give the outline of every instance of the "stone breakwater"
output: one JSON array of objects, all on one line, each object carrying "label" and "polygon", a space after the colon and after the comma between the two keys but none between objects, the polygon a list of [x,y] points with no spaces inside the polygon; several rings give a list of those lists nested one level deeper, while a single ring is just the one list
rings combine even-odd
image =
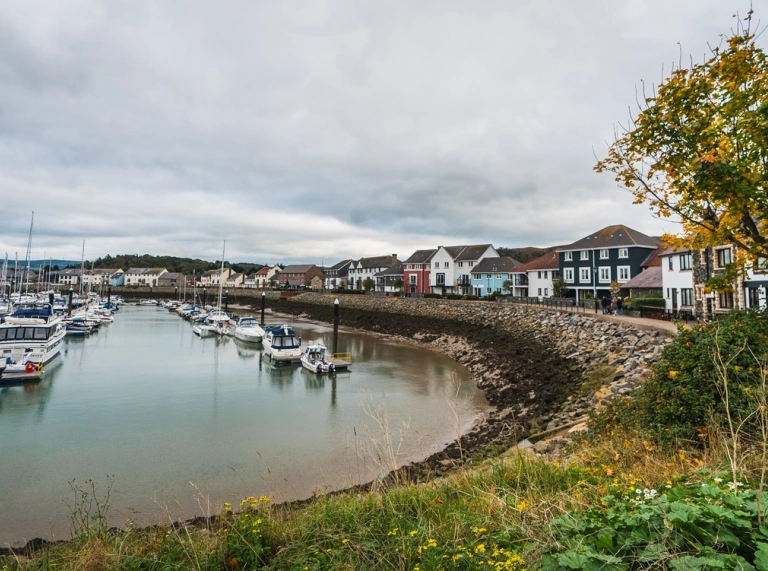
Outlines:
[{"label": "stone breakwater", "polygon": [[[642,329],[630,324],[602,320],[591,314],[562,312],[513,304],[353,295],[340,296],[309,293],[287,300],[281,300],[272,305],[275,311],[332,323],[334,297],[340,300],[340,322],[342,326],[365,330],[398,341],[426,345],[449,356],[466,367],[493,407],[482,422],[462,438],[461,449],[456,443],[426,460],[427,464],[447,466],[457,459],[462,451],[509,447],[527,436],[571,425],[585,416],[592,407],[627,393],[641,383],[669,340],[668,332]],[[590,372],[605,371],[605,377],[590,381]]]}]

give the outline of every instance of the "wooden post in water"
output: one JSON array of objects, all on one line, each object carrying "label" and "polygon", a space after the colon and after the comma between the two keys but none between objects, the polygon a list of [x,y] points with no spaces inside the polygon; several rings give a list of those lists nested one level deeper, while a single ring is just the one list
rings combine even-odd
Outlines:
[{"label": "wooden post in water", "polygon": [[338,337],[339,315],[339,301],[337,297],[334,302],[334,313],[333,336],[333,354],[338,353]]},{"label": "wooden post in water", "polygon": [[68,313],[68,317],[71,317],[72,313],[73,295],[73,288],[71,284],[70,287],[69,292]]},{"label": "wooden post in water", "polygon": [[265,324],[265,311],[266,299],[266,295],[264,291],[262,291],[261,302],[261,325],[264,326]]},{"label": "wooden post in water", "polygon": [[202,305],[204,309],[206,305],[206,287],[203,287],[203,298]]},{"label": "wooden post in water", "polygon": [[112,308],[111,295],[111,283],[108,287],[108,308],[110,309],[114,309]]}]

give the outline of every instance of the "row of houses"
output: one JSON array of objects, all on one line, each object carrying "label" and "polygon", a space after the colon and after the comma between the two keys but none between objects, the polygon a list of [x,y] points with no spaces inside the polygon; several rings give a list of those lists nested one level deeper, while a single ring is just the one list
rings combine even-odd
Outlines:
[{"label": "row of houses", "polygon": [[344,260],[326,269],[313,265],[266,266],[249,275],[234,272],[229,268],[212,270],[193,276],[170,272],[163,268],[102,269],[89,270],[69,269],[51,273],[50,280],[61,285],[120,286],[180,287],[188,286],[262,289],[272,287],[321,290],[370,289],[380,293],[401,292],[405,295],[446,294],[470,295],[485,298],[493,294],[503,294],[515,297],[545,299],[554,296],[555,279],[561,278],[568,290],[567,295],[579,301],[613,295],[612,288],[620,287],[623,295],[653,294],[663,296],[668,312],[688,312],[705,319],[718,313],[738,308],[765,307],[768,287],[768,259],[758,259],[733,285],[732,291],[715,294],[706,291],[705,285],[710,278],[723,274],[736,256],[732,246],[726,245],[694,251],[678,251],[668,247],[658,238],[648,236],[624,225],[613,225],[588,235],[568,245],[558,247],[543,256],[524,264],[512,258],[501,256],[491,244],[443,246],[416,251],[403,262],[395,254]]}]

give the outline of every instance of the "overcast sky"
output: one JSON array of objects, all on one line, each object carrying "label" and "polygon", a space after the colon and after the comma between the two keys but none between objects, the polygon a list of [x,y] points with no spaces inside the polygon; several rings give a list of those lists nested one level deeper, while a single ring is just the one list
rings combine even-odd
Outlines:
[{"label": "overcast sky", "polygon": [[[734,26],[733,12],[749,10],[747,0],[640,0],[364,1],[140,0],[5,0],[0,11],[0,254],[25,255],[31,212],[36,212],[31,257],[79,259],[83,239],[86,259],[125,253],[220,258],[224,239],[231,261],[333,263],[342,259],[396,253],[404,260],[416,249],[464,243],[491,243],[498,247],[547,246],[572,242],[607,225],[622,223],[654,236],[677,228],[654,218],[609,176],[594,174],[595,153],[602,159],[617,121],[626,120],[639,81],[657,82],[681,52],[697,59]],[[767,0],[755,0],[756,15],[765,17]]]}]

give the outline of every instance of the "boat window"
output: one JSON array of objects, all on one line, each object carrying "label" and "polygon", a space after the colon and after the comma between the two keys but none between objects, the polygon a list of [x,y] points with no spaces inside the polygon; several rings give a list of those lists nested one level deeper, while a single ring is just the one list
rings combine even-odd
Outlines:
[{"label": "boat window", "polygon": [[24,335],[24,339],[31,340],[34,338],[34,328],[25,328]]},{"label": "boat window", "polygon": [[23,332],[20,331],[19,328],[12,328],[8,330],[7,336],[7,340],[14,340],[17,336],[17,332],[21,334],[21,335],[23,339]]},{"label": "boat window", "polygon": [[39,340],[43,340],[47,339],[47,329],[45,328],[35,328],[34,331],[34,339]]},{"label": "boat window", "polygon": [[5,340],[6,336],[6,330],[4,329],[0,329],[0,341]]}]

